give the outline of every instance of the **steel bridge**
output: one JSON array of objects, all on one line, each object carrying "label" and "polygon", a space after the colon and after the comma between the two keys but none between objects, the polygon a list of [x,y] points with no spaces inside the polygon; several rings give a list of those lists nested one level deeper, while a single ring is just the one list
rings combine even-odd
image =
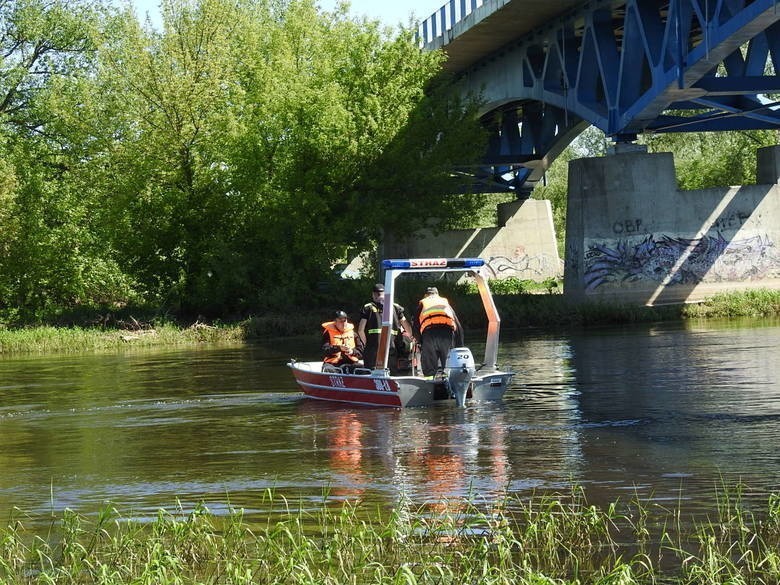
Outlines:
[{"label": "steel bridge", "polygon": [[485,101],[482,120],[492,136],[482,167],[470,170],[485,191],[512,190],[521,197],[529,193],[551,162],[589,124],[599,128],[616,143],[633,142],[639,133],[780,129],[780,0],[485,0],[451,0],[419,25],[417,38],[422,49],[443,49],[448,57],[445,67],[456,74],[461,89],[480,93]]}]

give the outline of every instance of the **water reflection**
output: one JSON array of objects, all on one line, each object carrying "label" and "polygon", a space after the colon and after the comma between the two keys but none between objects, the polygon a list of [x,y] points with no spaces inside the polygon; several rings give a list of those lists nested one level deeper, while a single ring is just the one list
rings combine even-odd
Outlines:
[{"label": "water reflection", "polygon": [[283,363],[312,340],[286,340],[273,346],[245,346],[193,351],[145,351],[120,354],[0,358],[0,438],[0,509],[7,514],[15,506],[40,517],[67,507],[91,514],[109,501],[125,513],[142,518],[153,516],[157,508],[206,502],[215,511],[230,505],[245,508],[249,517],[266,514],[261,494],[270,489],[315,506],[326,496],[337,502],[362,500],[390,506],[403,499],[437,509],[466,497],[490,503],[510,494],[569,489],[573,481],[585,487],[591,501],[605,502],[634,495],[707,507],[719,485],[744,481],[758,494],[778,487],[780,465],[773,446],[780,440],[780,374],[775,356],[780,348],[780,326],[776,323],[657,325],[596,330],[575,334],[505,334],[499,359],[519,372],[503,403],[456,409],[447,404],[423,409],[395,410],[322,403],[303,398]]},{"label": "water reflection", "polygon": [[[502,498],[507,490],[541,484],[526,478],[513,482],[513,471],[522,473],[524,463],[511,461],[511,438],[519,433],[534,435],[540,430],[527,425],[515,427],[508,422],[508,409],[502,404],[486,405],[462,411],[440,404],[431,409],[389,410],[381,409],[351,409],[342,405],[302,400],[297,409],[301,419],[305,419],[312,430],[311,442],[316,454],[317,445],[324,445],[328,453],[329,468],[320,473],[331,485],[331,495],[348,499],[365,499],[375,497],[378,492],[392,500],[409,499],[436,509],[470,497],[489,500]],[[538,445],[531,444],[527,447],[534,451]],[[530,462],[530,457],[522,455],[523,459]]]},{"label": "water reflection", "polygon": [[[741,481],[758,488],[773,486],[778,478],[777,462],[770,466],[754,464],[767,456],[766,442],[777,440],[780,427],[780,375],[774,357],[780,344],[778,327],[722,328],[712,325],[694,324],[687,327],[676,325],[658,325],[641,328],[612,329],[571,337],[572,361],[581,419],[581,444],[587,468],[599,467],[599,481],[618,484],[646,496],[659,492],[667,499],[676,485],[684,497],[698,497],[707,491],[712,492],[718,483],[733,485]],[[632,485],[626,485],[626,475],[631,477]]]},{"label": "water reflection", "polygon": [[363,425],[356,413],[347,411],[335,413],[335,423],[328,434],[328,445],[331,467],[337,474],[334,478],[333,495],[341,497],[356,497],[362,495],[366,490],[368,481],[366,473],[363,467]]}]

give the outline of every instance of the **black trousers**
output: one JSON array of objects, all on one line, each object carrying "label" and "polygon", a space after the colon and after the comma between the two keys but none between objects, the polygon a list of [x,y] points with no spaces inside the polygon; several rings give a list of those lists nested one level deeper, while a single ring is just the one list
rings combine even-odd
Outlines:
[{"label": "black trousers", "polygon": [[[368,338],[362,354],[365,367],[373,369],[376,362],[378,350],[379,339],[379,335],[371,335]],[[395,337],[391,337],[390,344],[388,366],[392,373],[396,370],[397,354],[395,343]]]},{"label": "black trousers", "polygon": [[375,366],[378,349],[378,340],[371,339],[372,336],[367,339],[367,342],[362,351],[363,362],[367,368],[373,369]]},{"label": "black trousers", "polygon": [[446,362],[449,351],[454,345],[454,331],[449,327],[445,325],[434,325],[424,329],[421,338],[421,365],[424,376],[433,376],[439,367],[443,369],[446,365]]}]

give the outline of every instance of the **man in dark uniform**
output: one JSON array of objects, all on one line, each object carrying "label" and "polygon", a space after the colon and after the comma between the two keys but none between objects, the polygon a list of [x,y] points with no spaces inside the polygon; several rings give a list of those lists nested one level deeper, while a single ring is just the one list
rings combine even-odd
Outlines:
[{"label": "man in dark uniform", "polygon": [[[382,322],[384,287],[381,283],[376,283],[372,291],[372,301],[364,305],[361,310],[357,329],[357,333],[365,367],[374,369],[376,363]],[[393,312],[393,323],[389,342],[391,355],[396,358],[398,354],[397,347],[403,343],[403,336],[407,335],[410,341],[412,333],[411,326],[406,317],[402,306],[394,303]],[[392,372],[396,369],[396,359],[391,359],[389,364]]]},{"label": "man in dark uniform", "polygon": [[414,336],[421,344],[421,367],[424,376],[429,377],[434,376],[439,368],[444,369],[449,351],[452,347],[459,347],[463,345],[463,330],[457,316],[446,298],[440,296],[436,287],[429,287],[423,299],[419,302],[414,319]]}]

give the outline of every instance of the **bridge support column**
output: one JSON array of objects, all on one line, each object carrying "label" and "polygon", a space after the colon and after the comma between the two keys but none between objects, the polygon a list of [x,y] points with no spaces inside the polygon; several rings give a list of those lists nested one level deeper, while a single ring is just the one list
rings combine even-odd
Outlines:
[{"label": "bridge support column", "polygon": [[529,199],[511,201],[498,206],[498,226],[472,229],[451,230],[439,233],[427,230],[395,237],[386,233],[378,253],[381,258],[468,257],[483,257],[487,262],[491,278],[503,279],[511,277],[539,281],[560,276],[562,270],[554,230],[550,201]]},{"label": "bridge support column", "polygon": [[605,157],[579,159],[570,162],[564,280],[564,292],[570,298],[582,300],[588,299],[647,305],[696,301],[720,292],[754,288],[780,288],[780,184],[780,146],[763,148],[758,151],[757,177],[761,184],[690,191],[677,190],[672,153],[624,152]]}]

